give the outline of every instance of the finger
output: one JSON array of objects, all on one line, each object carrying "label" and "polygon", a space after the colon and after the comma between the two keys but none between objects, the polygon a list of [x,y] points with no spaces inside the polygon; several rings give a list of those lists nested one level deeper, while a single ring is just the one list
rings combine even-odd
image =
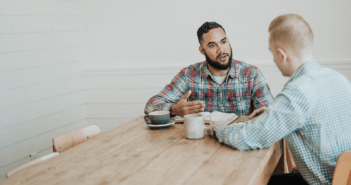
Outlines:
[{"label": "finger", "polygon": [[256,109],[251,115],[250,113],[249,119],[253,119],[251,118],[256,117],[258,116],[267,110],[269,109],[265,107],[260,107],[262,108]]},{"label": "finger", "polygon": [[256,110],[249,115],[249,119],[251,119],[257,115],[258,114],[258,110]]},{"label": "finger", "polygon": [[184,109],[189,110],[198,110],[196,109],[200,110],[204,109],[204,106],[203,108],[201,104],[199,105],[186,105],[184,108]]},{"label": "finger", "polygon": [[190,109],[200,109],[205,108],[200,104],[194,104],[192,105],[188,105],[186,106]]},{"label": "finger", "polygon": [[179,99],[181,100],[185,100],[186,102],[187,98],[189,98],[191,94],[191,90],[190,90]]},{"label": "finger", "polygon": [[261,107],[263,108],[259,108],[256,113],[256,116],[258,116],[267,110],[266,109],[265,107]]},{"label": "finger", "polygon": [[194,112],[197,113],[203,112],[205,110],[202,108],[198,108],[200,109],[194,109]]},{"label": "finger", "polygon": [[202,107],[201,109],[188,109],[186,112],[189,114],[197,114],[203,111]]},{"label": "finger", "polygon": [[198,106],[205,107],[205,104],[201,101],[190,101],[192,102],[187,102],[186,106],[190,107],[191,106]]}]

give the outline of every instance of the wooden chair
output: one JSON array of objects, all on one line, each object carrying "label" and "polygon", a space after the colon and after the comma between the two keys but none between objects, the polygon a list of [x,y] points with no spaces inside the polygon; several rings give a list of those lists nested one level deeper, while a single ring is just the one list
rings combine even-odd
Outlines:
[{"label": "wooden chair", "polygon": [[284,157],[284,169],[285,173],[297,172],[298,170],[296,165],[293,159],[290,149],[289,150],[285,137],[283,140]]},{"label": "wooden chair", "polygon": [[332,184],[335,185],[351,185],[351,151],[346,151],[342,153],[341,153],[338,158],[336,164],[336,168],[335,166],[334,172]]},{"label": "wooden chair", "polygon": [[57,137],[53,138],[53,150],[54,152],[58,152],[60,153],[65,151],[81,143],[82,143],[88,139],[96,136],[97,135],[101,134],[101,131],[99,127],[95,125],[93,125],[77,130],[61,135]]},{"label": "wooden chair", "polygon": [[8,178],[11,177],[11,176],[19,171],[20,171],[28,167],[38,163],[46,160],[55,156],[59,155],[59,153],[55,152],[53,153],[51,153],[47,155],[41,157],[37,159],[23,165],[15,169],[8,173],[7,173],[6,177]]}]

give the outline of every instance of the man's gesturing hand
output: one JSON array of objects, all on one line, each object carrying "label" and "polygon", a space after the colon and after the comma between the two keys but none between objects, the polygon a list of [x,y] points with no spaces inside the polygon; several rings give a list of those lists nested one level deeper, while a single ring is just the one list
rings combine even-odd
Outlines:
[{"label": "man's gesturing hand", "polygon": [[250,114],[248,118],[251,119],[252,119],[258,116],[269,109],[268,107],[262,107],[258,109],[257,109],[253,112]]},{"label": "man's gesturing hand", "polygon": [[187,93],[180,98],[179,102],[171,107],[171,114],[173,115],[177,115],[182,117],[187,114],[193,114],[198,113],[204,111],[205,105],[205,103],[201,101],[195,101],[187,102],[187,99],[190,95],[191,94],[191,90],[190,89]]}]

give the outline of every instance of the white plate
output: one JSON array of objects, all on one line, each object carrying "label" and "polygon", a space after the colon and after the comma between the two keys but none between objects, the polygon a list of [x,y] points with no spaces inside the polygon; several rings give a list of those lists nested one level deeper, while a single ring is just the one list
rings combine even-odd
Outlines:
[{"label": "white plate", "polygon": [[176,122],[173,120],[168,120],[170,121],[166,124],[155,125],[146,123],[146,125],[152,128],[156,128],[167,127],[172,125]]}]

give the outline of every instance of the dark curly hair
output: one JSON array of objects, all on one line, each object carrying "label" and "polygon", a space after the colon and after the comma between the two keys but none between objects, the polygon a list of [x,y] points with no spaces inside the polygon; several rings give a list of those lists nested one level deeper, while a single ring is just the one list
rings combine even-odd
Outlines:
[{"label": "dark curly hair", "polygon": [[198,30],[197,32],[198,40],[201,46],[201,42],[203,39],[203,34],[208,33],[211,29],[218,28],[223,28],[221,29],[225,32],[224,28],[219,24],[215,22],[205,22]]}]

